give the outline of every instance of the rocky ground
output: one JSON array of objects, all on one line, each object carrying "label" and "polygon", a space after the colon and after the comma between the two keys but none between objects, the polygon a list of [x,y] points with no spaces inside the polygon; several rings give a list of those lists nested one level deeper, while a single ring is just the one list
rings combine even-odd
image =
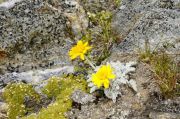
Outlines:
[{"label": "rocky ground", "polygon": [[[112,24],[113,30],[115,30],[119,37],[119,41],[112,46],[112,54],[103,62],[112,61],[119,61],[123,62],[134,61],[138,62],[135,73],[130,75],[137,83],[138,91],[136,92],[125,86],[123,88],[123,95],[117,99],[116,103],[104,97],[98,98],[88,94],[80,92],[75,92],[76,98],[71,97],[76,105],[67,113],[67,117],[71,119],[180,119],[180,96],[173,99],[164,99],[156,82],[152,73],[151,68],[148,64],[141,62],[138,57],[139,49],[144,49],[145,42],[149,43],[152,50],[156,49],[160,50],[170,44],[170,47],[166,48],[167,52],[175,57],[176,62],[180,62],[180,0],[122,0],[120,6],[116,8],[108,4],[112,1],[104,0],[100,1],[92,0],[87,0],[86,2],[77,0],[54,0],[50,1],[46,0],[26,0],[18,1],[14,0],[12,5],[12,1],[0,4],[0,119],[6,118],[6,104],[1,98],[1,92],[3,92],[3,88],[10,82],[15,81],[23,81],[27,83],[32,82],[36,83],[41,80],[45,80],[52,76],[56,75],[59,76],[65,73],[74,73],[74,68],[72,62],[70,61],[67,53],[72,45],[80,38],[82,33],[91,26],[87,15],[87,10],[92,12],[101,9],[110,9],[113,13],[113,19]],[[90,102],[79,101],[89,96]],[[92,6],[95,4],[100,6]]]},{"label": "rocky ground", "polygon": [[[179,96],[177,99],[171,100],[164,100],[160,93],[160,91],[150,69],[149,65],[139,62],[136,68],[136,72],[130,76],[136,80],[138,89],[137,93],[133,92],[132,90],[127,87],[124,87],[123,94],[117,101],[116,103],[113,103],[113,101],[101,98],[95,103],[89,103],[85,105],[82,104],[80,109],[73,108],[70,112],[68,112],[69,117],[73,119],[77,118],[78,119],[82,118],[85,119],[85,118],[92,119],[170,119],[178,119],[180,115],[179,114],[180,109],[179,100],[180,102]],[[137,60],[137,56],[135,55],[126,54],[122,54],[118,52],[111,53],[113,54],[106,60],[115,61],[119,61],[126,62],[134,60]],[[79,100],[83,98],[83,96],[79,96]],[[73,101],[77,102],[77,99]]]}]

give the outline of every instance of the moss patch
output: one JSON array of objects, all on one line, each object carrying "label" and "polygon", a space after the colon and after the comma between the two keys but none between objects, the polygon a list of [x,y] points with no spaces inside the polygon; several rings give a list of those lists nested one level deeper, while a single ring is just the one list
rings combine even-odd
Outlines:
[{"label": "moss patch", "polygon": [[20,117],[24,115],[28,112],[28,109],[25,107],[24,102],[26,97],[29,98],[30,98],[37,101],[39,100],[39,96],[34,90],[32,86],[27,84],[21,83],[12,83],[14,84],[9,84],[5,89],[4,94],[3,92],[3,97],[8,104],[9,107],[8,112],[8,118],[11,119],[17,119],[15,118]]},{"label": "moss patch", "polygon": [[60,80],[57,79],[59,78],[53,77],[48,80],[48,84],[42,89],[42,92],[48,96],[48,98],[50,98],[57,97],[60,93],[61,89],[60,84]]},{"label": "moss patch", "polygon": [[[69,77],[62,78],[54,77],[51,79],[49,79],[50,81],[46,88],[50,91],[57,92],[55,93],[54,93],[56,96],[55,102],[51,104],[46,108],[41,109],[39,113],[37,114],[33,114],[23,118],[24,119],[66,119],[65,114],[70,108],[71,110],[72,104],[72,99],[71,101],[70,96],[74,90],[79,89],[83,90],[84,92],[86,89],[86,81],[81,77],[67,76]],[[60,86],[60,90],[59,91],[53,90],[53,86],[49,84],[52,84],[52,81],[57,83],[55,83],[56,84],[55,86],[56,88],[57,84]],[[57,93],[58,92],[59,92],[59,94]],[[56,82],[60,82],[58,83]]]}]

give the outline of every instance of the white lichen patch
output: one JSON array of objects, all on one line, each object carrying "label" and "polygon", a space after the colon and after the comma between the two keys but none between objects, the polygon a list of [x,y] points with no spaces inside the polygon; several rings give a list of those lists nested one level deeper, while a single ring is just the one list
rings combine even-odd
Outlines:
[{"label": "white lichen patch", "polygon": [[[72,66],[63,66],[65,67],[60,67],[52,69],[40,70],[33,70],[25,72],[17,73],[18,72],[8,73],[4,75],[0,76],[0,80],[1,80],[5,81],[7,83],[13,81],[23,81],[27,83],[35,84],[39,84],[40,83],[44,80],[46,80],[53,76],[59,76],[64,74],[73,73],[74,73],[74,67]],[[7,81],[4,80],[9,80]]]},{"label": "white lichen patch", "polygon": [[8,9],[12,8],[12,6],[13,8],[15,4],[22,1],[23,0],[11,0],[4,2],[0,4],[0,9],[2,7]]},{"label": "white lichen patch", "polygon": [[[134,72],[135,71],[135,67],[134,67],[136,64],[136,62],[134,62],[122,63],[118,61],[116,62],[111,62],[107,64],[110,64],[113,69],[113,72],[116,76],[116,78],[110,82],[110,84],[109,88],[105,89],[106,88],[101,88],[103,89],[106,96],[111,99],[115,102],[116,102],[116,98],[120,95],[122,94],[122,86],[125,85],[129,86],[131,88],[136,92],[137,92],[137,85],[135,80],[131,79],[129,79],[131,78],[127,75]],[[97,90],[98,90],[98,87],[95,86],[91,80],[91,76],[87,81],[88,81],[88,85],[90,88],[90,93],[92,93]],[[96,67],[97,70],[100,67]]]}]

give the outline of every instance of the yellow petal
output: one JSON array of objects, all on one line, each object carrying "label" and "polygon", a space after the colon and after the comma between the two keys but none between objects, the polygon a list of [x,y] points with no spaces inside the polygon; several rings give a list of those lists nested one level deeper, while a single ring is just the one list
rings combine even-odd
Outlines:
[{"label": "yellow petal", "polygon": [[84,47],[88,46],[88,42],[85,42],[84,45]]},{"label": "yellow petal", "polygon": [[91,49],[93,47],[89,46],[85,48],[86,51]]},{"label": "yellow petal", "polygon": [[98,74],[92,74],[92,81],[94,84],[95,85],[99,88],[102,86],[102,82],[100,81],[98,76],[96,75]]},{"label": "yellow petal", "polygon": [[93,48],[90,46],[87,47],[88,50]]},{"label": "yellow petal", "polygon": [[77,44],[78,45],[83,45],[83,44],[82,40],[79,40]]},{"label": "yellow petal", "polygon": [[109,88],[109,80],[107,78],[104,82],[104,86],[106,89]]},{"label": "yellow petal", "polygon": [[80,57],[80,59],[84,60],[85,58],[84,54],[81,54]]},{"label": "yellow petal", "polygon": [[112,72],[111,66],[108,64],[107,67],[107,72],[110,73]]},{"label": "yellow petal", "polygon": [[115,79],[117,77],[113,74],[112,74],[107,77],[110,79]]},{"label": "yellow petal", "polygon": [[70,56],[71,60],[75,59],[77,56],[78,55],[74,55]]},{"label": "yellow petal", "polygon": [[99,88],[103,85],[99,82],[99,84],[98,82],[96,86]]}]

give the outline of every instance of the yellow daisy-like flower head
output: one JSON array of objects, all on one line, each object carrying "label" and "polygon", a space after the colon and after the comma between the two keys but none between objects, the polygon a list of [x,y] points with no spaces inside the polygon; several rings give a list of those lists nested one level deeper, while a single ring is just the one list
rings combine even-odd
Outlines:
[{"label": "yellow daisy-like flower head", "polygon": [[114,79],[116,77],[114,73],[113,75],[113,71],[110,65],[109,64],[107,65],[102,65],[99,69],[95,74],[92,74],[92,81],[94,84],[95,85],[99,88],[102,86],[104,86],[104,88],[109,88],[110,80]]},{"label": "yellow daisy-like flower head", "polygon": [[78,57],[80,57],[80,59],[84,60],[85,58],[85,56],[84,56],[87,52],[87,51],[91,49],[92,47],[91,48],[88,44],[88,42],[83,43],[83,41],[81,40],[79,41],[78,41],[77,45],[71,48],[69,52],[69,55],[71,59],[72,60]]}]

